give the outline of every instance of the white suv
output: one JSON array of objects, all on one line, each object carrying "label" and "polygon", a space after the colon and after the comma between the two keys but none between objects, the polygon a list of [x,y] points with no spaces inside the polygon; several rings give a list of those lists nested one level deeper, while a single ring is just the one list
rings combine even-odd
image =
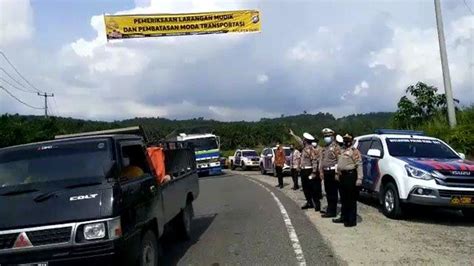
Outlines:
[{"label": "white suv", "polygon": [[466,217],[474,218],[474,162],[465,160],[463,154],[458,153],[441,140],[435,138],[424,136],[422,132],[398,130],[377,130],[375,134],[357,137],[354,144],[362,153],[364,174],[363,185],[363,190],[377,193],[383,208],[383,212],[387,217],[396,219],[401,217],[403,208],[405,204],[427,205],[460,209]]}]

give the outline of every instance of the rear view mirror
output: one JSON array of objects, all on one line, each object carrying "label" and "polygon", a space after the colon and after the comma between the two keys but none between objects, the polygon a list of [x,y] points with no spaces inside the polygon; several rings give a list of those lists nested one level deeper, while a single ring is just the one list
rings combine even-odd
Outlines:
[{"label": "rear view mirror", "polygon": [[464,153],[460,153],[460,151],[458,154],[461,159],[464,160],[466,159],[466,157]]},{"label": "rear view mirror", "polygon": [[381,151],[378,149],[369,149],[367,155],[373,157],[380,158],[381,156]]}]

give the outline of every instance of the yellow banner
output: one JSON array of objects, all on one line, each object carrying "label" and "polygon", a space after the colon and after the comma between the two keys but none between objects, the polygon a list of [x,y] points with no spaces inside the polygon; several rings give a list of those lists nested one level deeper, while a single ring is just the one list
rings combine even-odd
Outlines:
[{"label": "yellow banner", "polygon": [[260,32],[261,28],[260,16],[259,11],[251,10],[244,10],[240,11],[233,11],[213,12],[199,13],[177,14],[162,14],[140,15],[104,15],[107,39],[116,39],[146,37],[175,36],[182,35],[207,34],[218,33],[247,32]]}]

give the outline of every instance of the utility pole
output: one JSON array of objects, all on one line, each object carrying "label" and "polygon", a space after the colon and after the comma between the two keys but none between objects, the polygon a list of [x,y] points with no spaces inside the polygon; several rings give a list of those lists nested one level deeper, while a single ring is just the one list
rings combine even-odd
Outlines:
[{"label": "utility pole", "polygon": [[54,93],[49,94],[45,92],[46,93],[42,93],[38,92],[37,95],[40,96],[44,97],[44,101],[45,107],[44,106],[45,115],[44,115],[46,119],[48,116],[48,111],[47,98],[50,97],[54,97]]},{"label": "utility pole", "polygon": [[445,38],[441,11],[440,0],[434,0],[436,17],[439,45],[441,60],[445,93],[446,98],[447,102],[448,120],[451,128],[454,128],[456,125],[456,119],[454,102],[453,98],[449,68],[447,56]]}]

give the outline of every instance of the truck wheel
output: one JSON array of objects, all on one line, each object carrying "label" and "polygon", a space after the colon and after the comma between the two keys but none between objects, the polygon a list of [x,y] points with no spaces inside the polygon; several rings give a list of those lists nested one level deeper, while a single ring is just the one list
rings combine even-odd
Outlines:
[{"label": "truck wheel", "polygon": [[266,171],[261,163],[260,167],[260,171],[262,175],[266,175]]},{"label": "truck wheel", "polygon": [[235,170],[236,168],[232,161],[230,162],[231,168],[231,170]]},{"label": "truck wheel", "polygon": [[464,217],[469,220],[474,221],[474,209],[463,209],[462,212]]},{"label": "truck wheel", "polygon": [[276,168],[274,164],[273,166],[273,176],[276,177],[277,177]]},{"label": "truck wheel", "polygon": [[141,243],[141,254],[139,260],[140,261],[139,265],[142,266],[157,266],[159,261],[159,245],[156,236],[153,231],[149,230],[143,235]]},{"label": "truck wheel", "polygon": [[191,237],[191,225],[194,213],[193,208],[192,202],[188,202],[186,206],[180,213],[177,218],[178,218],[177,223],[177,232],[179,235],[180,239],[185,240],[189,240]]},{"label": "truck wheel", "polygon": [[382,197],[382,209],[385,216],[392,219],[397,219],[401,218],[402,214],[402,209],[397,188],[394,184],[390,182],[384,186]]},{"label": "truck wheel", "polygon": [[245,165],[246,164],[242,162],[242,167],[241,165],[242,171],[246,171],[247,170],[247,166]]}]

